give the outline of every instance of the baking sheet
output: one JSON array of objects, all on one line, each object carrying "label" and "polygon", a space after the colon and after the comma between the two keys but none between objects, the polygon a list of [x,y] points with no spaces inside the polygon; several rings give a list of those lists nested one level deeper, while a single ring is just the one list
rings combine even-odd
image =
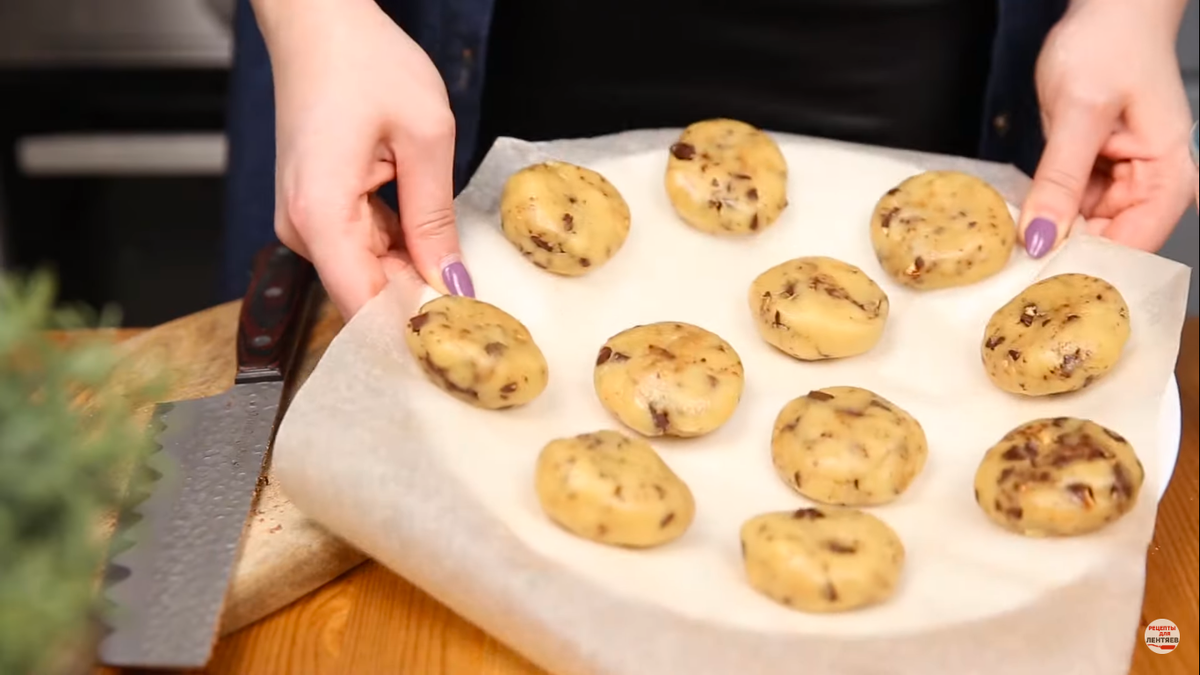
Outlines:
[{"label": "baking sheet", "polygon": [[[1126,673],[1141,604],[1145,549],[1152,535],[1156,501],[1174,462],[1170,431],[1158,423],[1174,365],[1186,304],[1189,270],[1182,265],[1082,235],[1074,236],[1049,260],[1034,261],[1017,250],[1005,272],[974,287],[922,293],[901,288],[883,274],[869,246],[868,220],[879,195],[920,170],[954,168],[982,176],[1018,205],[1029,181],[1012,167],[777,135],[789,165],[790,206],[777,224],[752,239],[718,239],[689,229],[672,213],[662,185],[667,148],[679,132],[666,130],[543,144],[500,139],[457,204],[464,251],[481,299],[502,307],[528,326],[550,363],[550,384],[542,396],[527,407],[498,413],[473,409],[441,393],[425,378],[403,345],[403,325],[433,291],[397,281],[364,309],[339,335],[289,409],[274,447],[275,475],[298,508],[556,674],[794,673],[800,658],[807,674]],[[807,503],[778,480],[770,464],[769,442],[773,419],[785,402],[810,390],[839,384],[867,387],[911,412],[924,426],[931,450],[925,471],[898,502],[871,510],[898,531],[909,553],[904,578],[895,599],[875,608],[835,616],[811,616],[784,609],[754,593],[743,581],[737,543],[740,523],[758,512],[795,509]],[[738,411],[723,429],[700,439],[652,443],[696,493],[698,516],[687,536],[659,550],[637,552],[608,548],[574,538],[550,524],[538,507],[531,482],[536,453],[552,438],[619,426],[597,402],[590,382],[595,353],[606,338],[633,325],[665,320],[687,321],[713,330],[730,342],[743,358],[748,383]],[[972,478],[982,453],[1009,429],[1034,417],[1088,417],[1129,437],[1148,470],[1143,496],[1134,512],[1098,534],[1075,539],[1042,541],[1013,536],[990,524],[973,501]],[[1117,286],[1130,306],[1133,332],[1121,362],[1107,378],[1079,395],[1045,400],[1019,400],[992,387],[978,360],[979,341],[990,314],[1030,282],[1065,271],[1092,273]],[[893,306],[883,340],[869,355],[820,365],[796,362],[770,348],[756,335],[745,291],[759,272],[801,255],[830,255],[862,267],[887,292]],[[548,157],[574,162],[600,171],[622,192],[633,213],[631,236],[615,259],[585,278],[553,277],[527,263],[498,231],[499,191],[512,171]]]}]

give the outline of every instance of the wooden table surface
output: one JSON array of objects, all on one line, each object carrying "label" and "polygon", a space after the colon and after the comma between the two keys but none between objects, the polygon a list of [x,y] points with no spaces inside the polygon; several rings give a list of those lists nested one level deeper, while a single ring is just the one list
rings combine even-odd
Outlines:
[{"label": "wooden table surface", "polygon": [[[209,666],[199,675],[548,675],[395,574],[370,561],[290,606],[221,640]],[[1154,540],[1148,552],[1146,589],[1140,628],[1129,640],[1136,642],[1131,673],[1138,675],[1194,675],[1200,671],[1200,532],[1197,499],[1200,471],[1198,407],[1200,399],[1198,388],[1197,321],[1191,318],[1186,326],[1177,370],[1184,413],[1182,445],[1174,477],[1160,506]],[[1180,629],[1181,643],[1175,651],[1156,656],[1141,644],[1142,633],[1149,620],[1172,619]]]}]

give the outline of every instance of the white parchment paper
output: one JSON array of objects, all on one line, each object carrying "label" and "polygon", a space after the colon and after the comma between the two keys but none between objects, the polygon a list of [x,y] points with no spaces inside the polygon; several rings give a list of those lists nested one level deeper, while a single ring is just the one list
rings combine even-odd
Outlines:
[{"label": "white parchment paper", "polygon": [[[1190,270],[1176,263],[1084,236],[1074,236],[1051,258],[1036,262],[1017,250],[1004,273],[975,286],[935,292],[905,290],[883,274],[870,248],[867,225],[878,196],[920,170],[955,168],[982,176],[1018,205],[1029,181],[1012,167],[777,135],[790,167],[790,206],[777,224],[751,239],[721,239],[693,231],[673,214],[662,186],[667,150],[678,131],[666,130],[543,144],[501,139],[457,203],[464,250],[481,299],[505,309],[529,327],[550,363],[550,383],[543,396],[524,408],[501,412],[478,411],[445,395],[425,378],[403,344],[403,325],[433,291],[393,284],[343,329],[290,407],[274,445],[274,473],[298,508],[557,675],[783,675],[1073,673],[1092,675],[1127,672],[1142,599],[1145,549],[1152,535],[1156,503],[1175,463],[1179,417],[1172,376],[1185,310]],[[931,452],[925,471],[899,502],[872,510],[898,531],[909,553],[903,582],[892,602],[843,615],[812,616],[785,609],[756,594],[744,582],[737,539],[741,522],[759,512],[800,508],[807,503],[774,476],[769,451],[772,422],[784,403],[813,389],[841,385],[868,387],[914,414],[927,432]],[[666,320],[688,321],[719,333],[741,354],[748,377],[744,397],[733,419],[716,433],[690,441],[654,441],[661,455],[695,492],[699,513],[687,536],[658,550],[636,552],[609,548],[571,537],[544,518],[533,493],[534,458],[549,439],[619,426],[601,407],[591,387],[595,353],[608,337],[633,325]],[[988,522],[972,499],[973,474],[984,451],[1010,429],[1030,419],[1063,415],[1090,418],[1128,437],[1148,470],[1143,496],[1134,512],[1098,534],[1066,540],[1032,540],[1006,533]],[[1131,308],[1132,336],[1115,371],[1085,392],[1051,399],[1021,399],[1001,392],[987,381],[977,351],[990,314],[1037,278],[1080,271],[1104,278],[1120,290]],[[861,267],[886,290],[893,306],[884,338],[871,354],[819,365],[794,361],[765,345],[754,330],[745,290],[758,274],[781,261],[804,255],[831,255]],[[557,278],[529,264],[499,233],[499,192],[511,172],[547,157],[574,162],[600,171],[621,191],[633,212],[631,236],[615,259],[582,279]]]}]

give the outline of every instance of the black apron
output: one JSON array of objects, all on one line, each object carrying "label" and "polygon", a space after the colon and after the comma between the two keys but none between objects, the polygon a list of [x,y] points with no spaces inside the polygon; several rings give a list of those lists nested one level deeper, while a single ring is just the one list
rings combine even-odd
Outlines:
[{"label": "black apron", "polygon": [[610,0],[584,3],[577,0],[498,0],[488,51],[478,161],[499,135],[534,140],[593,136],[637,128],[681,127],[713,116],[739,119],[765,129],[896,147],[971,156],[976,153],[996,18],[996,0]]}]

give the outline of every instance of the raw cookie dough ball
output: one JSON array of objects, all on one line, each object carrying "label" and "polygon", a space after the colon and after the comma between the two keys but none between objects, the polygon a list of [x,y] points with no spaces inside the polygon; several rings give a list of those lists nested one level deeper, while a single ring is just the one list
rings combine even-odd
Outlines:
[{"label": "raw cookie dough ball", "polygon": [[955,172],[927,172],[911,178],[886,194],[878,203],[871,222],[871,240],[877,257],[884,270],[901,284],[918,289],[938,289],[972,284],[992,276],[1002,270],[1008,262],[1016,237],[1015,223],[1002,196],[985,182],[973,176]]},{"label": "raw cookie dough ball", "polygon": [[666,192],[677,214],[691,227],[710,234],[745,235],[766,229],[776,221],[787,205],[787,165],[779,147],[769,135],[747,123],[726,119],[715,119],[696,123],[686,128],[670,150],[665,178]]},{"label": "raw cookie dough ball", "polygon": [[563,162],[550,161],[525,168],[511,176],[506,184],[501,197],[501,223],[504,234],[529,261],[547,271],[564,276],[580,276],[606,263],[620,250],[630,230],[630,210],[625,200],[611,183],[595,171]]},{"label": "raw cookie dough ball", "polygon": [[1131,445],[1120,435],[1090,421],[1072,418],[1036,419],[1018,427],[987,451],[975,475],[975,499],[989,519],[1007,530],[1030,537],[1047,537],[1081,535],[1098,530],[1133,509],[1144,480],[1144,470]]},{"label": "raw cookie dough ball", "polygon": [[603,406],[627,426],[645,436],[697,437],[716,430],[731,417],[740,400],[744,384],[744,371],[740,358],[731,346],[717,335],[696,326],[678,322],[664,322],[631,328],[609,339],[598,353],[594,375],[595,390]]},{"label": "raw cookie dough ball", "polygon": [[884,602],[894,594],[905,562],[905,550],[897,534],[878,518],[860,511],[806,508],[793,512],[768,513],[749,519],[740,530],[745,571],[750,585],[760,593],[785,606],[809,613],[828,613],[850,610]]},{"label": "raw cookie dough ball", "polygon": [[504,409],[528,403],[542,393],[548,383],[548,365],[541,351],[524,325],[505,312],[484,302],[461,296],[443,296],[425,304],[407,324],[405,336],[408,347],[422,368],[436,385],[451,395],[474,406],[486,409]]},{"label": "raw cookie dough ball", "polygon": [[1105,281],[1082,274],[1062,274],[1045,279],[1032,285],[995,312],[986,327],[981,347],[982,360],[989,378],[998,387],[1008,393],[1041,396],[1071,392],[1085,388],[1110,371],[1116,364],[1131,333],[1128,308],[1119,291]]},{"label": "raw cookie dough ball", "polygon": [[803,360],[820,360],[855,356],[871,350],[882,336],[889,311],[889,298],[862,270],[852,265],[827,257],[807,257],[789,261],[767,270],[752,283],[749,293],[749,301],[758,331],[766,342],[792,357]]},{"label": "raw cookie dough ball", "polygon": [[552,441],[540,452],[535,471],[536,491],[542,508],[551,519],[566,530],[589,540],[624,547],[645,548],[664,544],[682,536],[694,520],[695,508],[693,496],[688,487],[663,461],[645,439],[627,437],[615,431],[601,431]]},{"label": "raw cookie dough ball", "polygon": [[852,506],[874,506],[892,502],[907,489],[924,468],[928,453],[926,437],[920,424],[901,408],[869,391],[853,387],[832,387],[813,392],[789,402],[777,416],[772,437],[773,464],[780,478],[803,496],[825,504]]}]

